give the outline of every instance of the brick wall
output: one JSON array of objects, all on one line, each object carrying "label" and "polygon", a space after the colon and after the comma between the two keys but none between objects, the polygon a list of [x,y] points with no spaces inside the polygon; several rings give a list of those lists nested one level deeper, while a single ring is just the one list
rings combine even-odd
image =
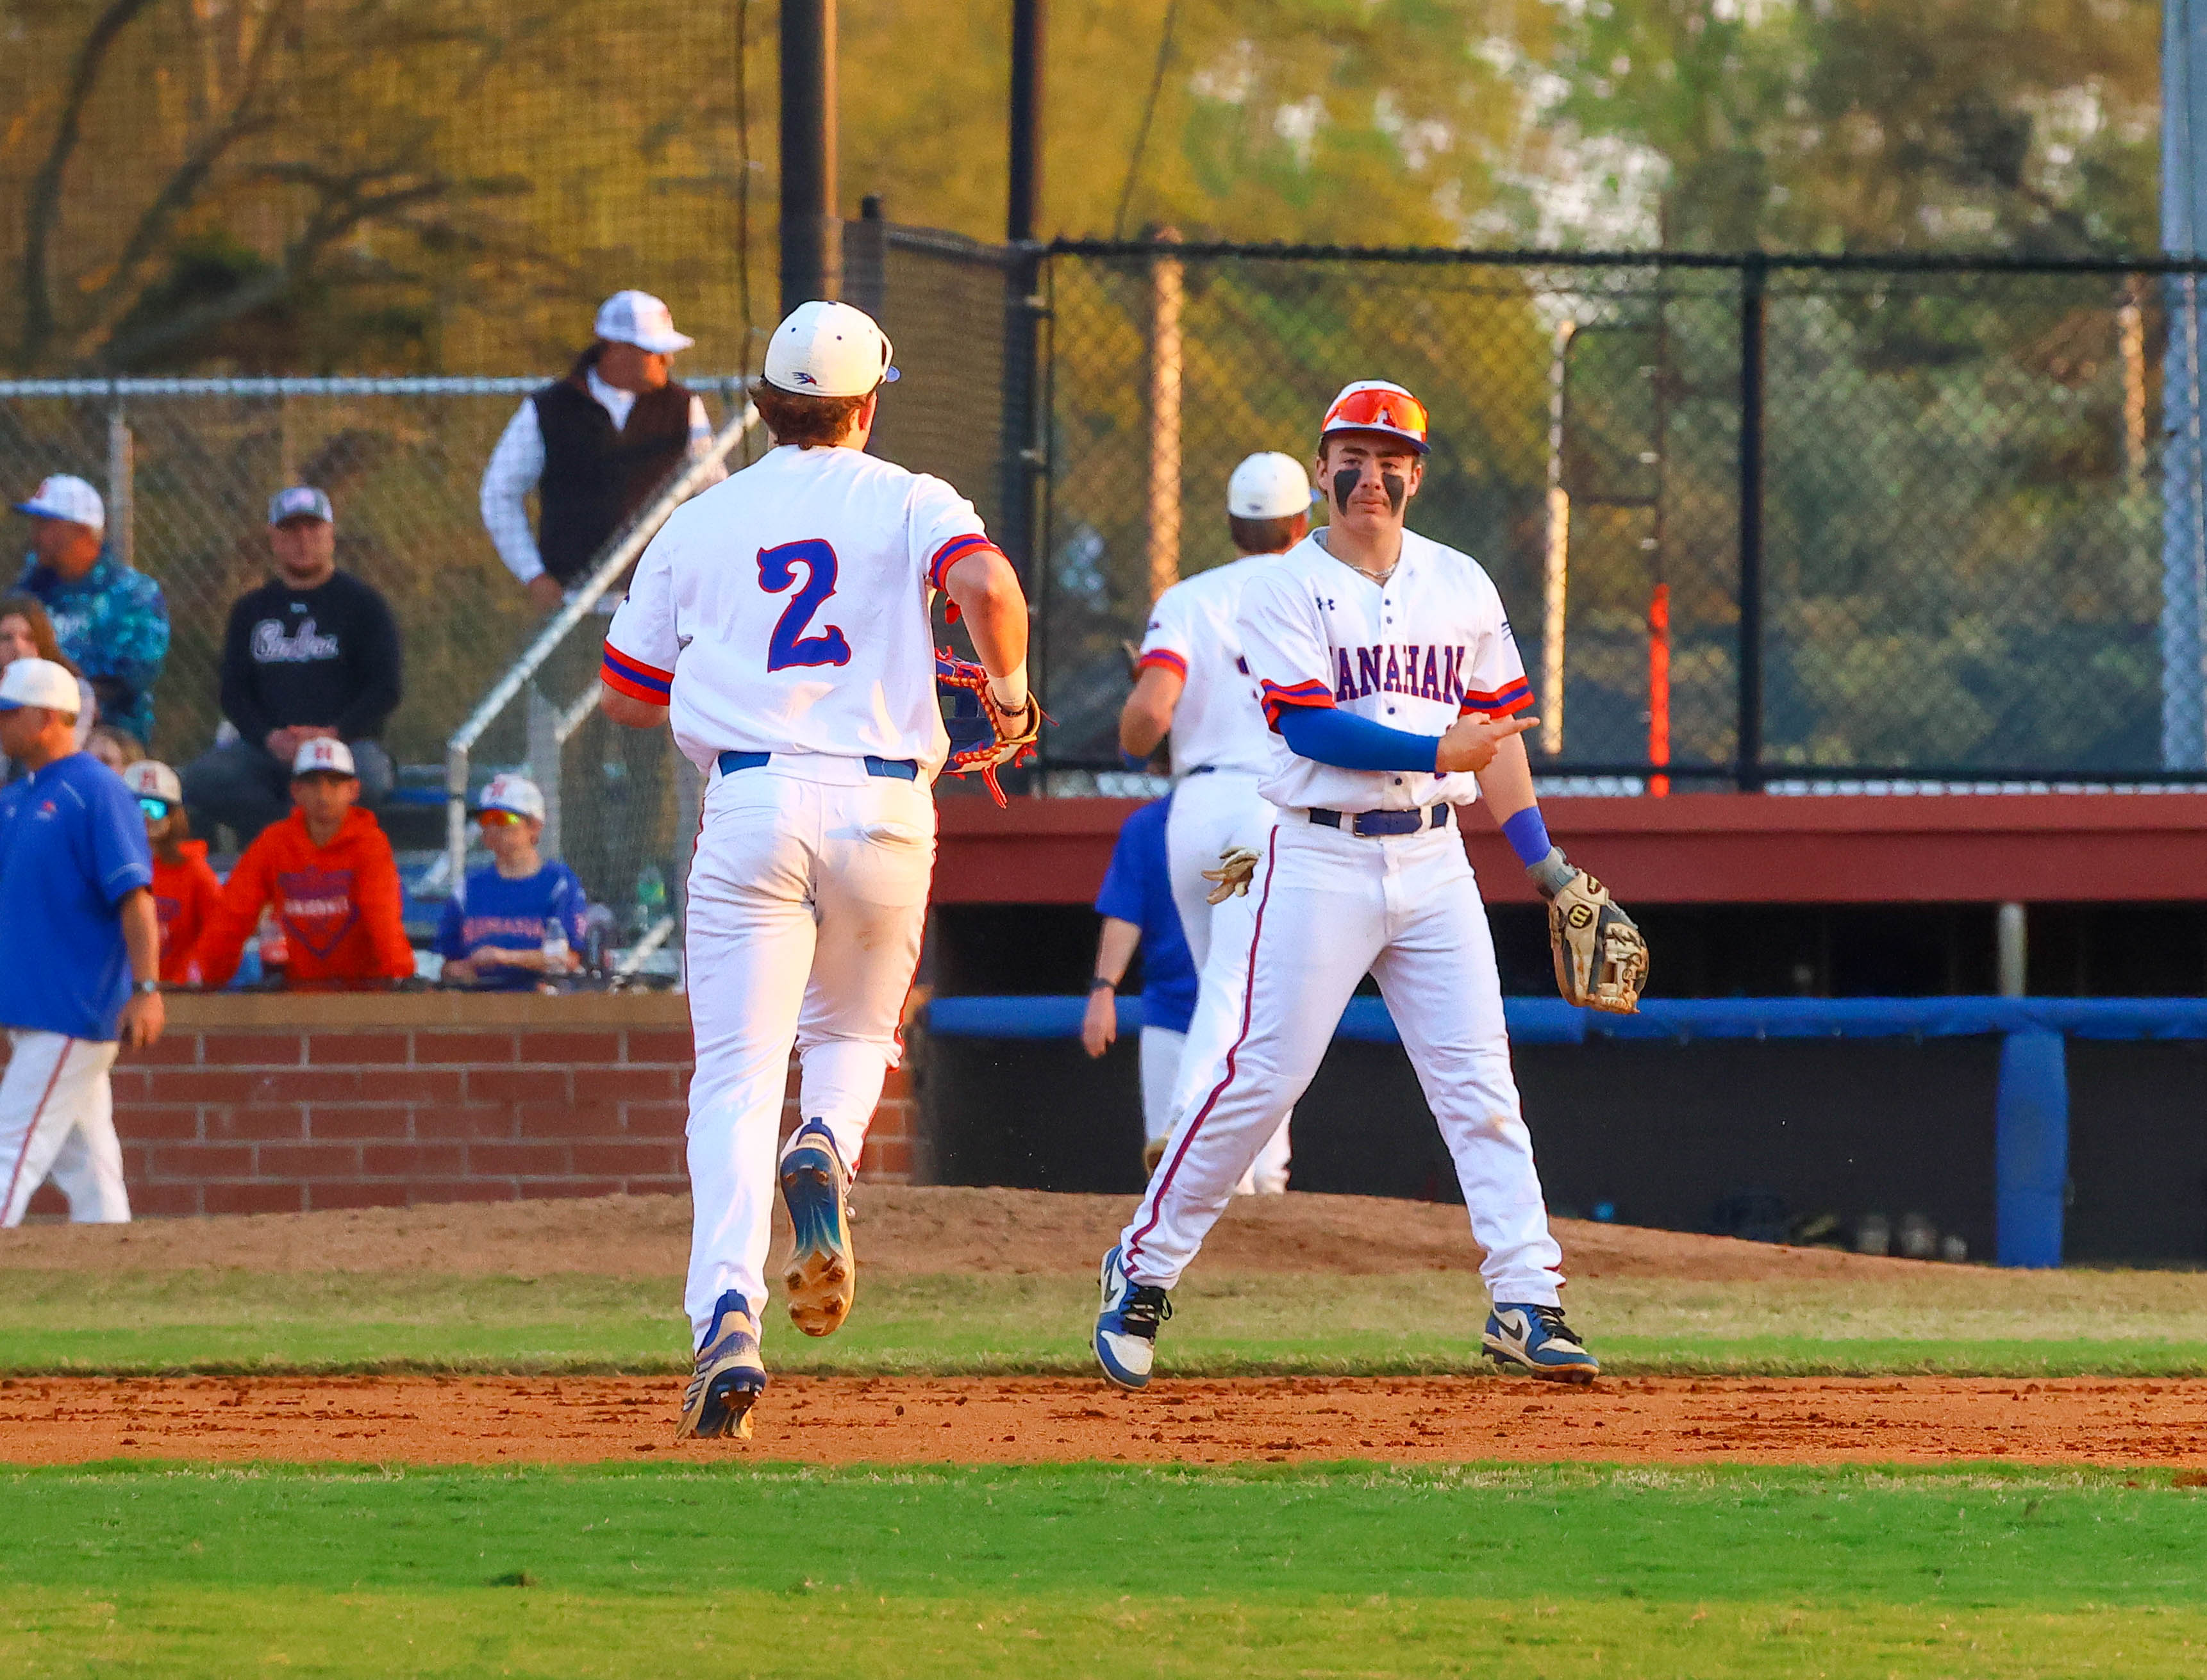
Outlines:
[{"label": "brick wall", "polygon": [[[141,1217],[274,1211],[686,1190],[683,1140],[691,1047],[685,1003],[680,996],[475,997],[442,995],[175,997],[163,1042],[118,1061],[112,1083],[133,1211]],[[911,1181],[917,1120],[902,1072],[892,1075],[869,1139],[862,1169],[882,1181]],[[66,1202],[50,1184],[32,1202],[33,1215],[64,1213]],[[793,1068],[783,1127],[797,1123]]]}]

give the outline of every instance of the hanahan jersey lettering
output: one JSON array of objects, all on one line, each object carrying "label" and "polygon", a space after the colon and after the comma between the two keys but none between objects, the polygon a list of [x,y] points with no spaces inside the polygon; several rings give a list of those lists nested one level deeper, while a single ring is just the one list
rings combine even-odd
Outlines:
[{"label": "hanahan jersey lettering", "polygon": [[1379,693],[1393,693],[1459,705],[1467,697],[1462,678],[1468,664],[1468,649],[1461,644],[1391,643],[1336,649],[1337,667],[1334,698],[1337,704]]}]

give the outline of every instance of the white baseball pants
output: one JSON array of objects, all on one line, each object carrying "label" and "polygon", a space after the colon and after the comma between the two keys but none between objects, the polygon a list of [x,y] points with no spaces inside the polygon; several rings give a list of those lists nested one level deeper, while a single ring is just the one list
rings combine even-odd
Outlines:
[{"label": "white baseball pants", "polygon": [[1121,1241],[1127,1272],[1137,1282],[1170,1287],[1178,1282],[1243,1174],[1315,1073],[1355,987],[1367,971],[1376,978],[1456,1166],[1474,1239],[1486,1252],[1482,1276],[1497,1301],[1556,1305],[1562,1277],[1511,1068],[1491,936],[1474,877],[1453,826],[1403,837],[1365,838],[1308,824],[1298,811],[1282,813],[1252,884],[1252,952],[1235,1037],[1193,1081],[1201,1096],[1183,1107],[1163,1160]]},{"label": "white baseball pants", "polygon": [[936,810],[926,784],[866,774],[860,760],[805,756],[789,770],[775,763],[712,778],[688,884],[687,972],[696,1050],[686,1136],[694,1204],[692,1252],[684,1302],[699,1340],[721,1294],[738,1289],[763,1323],[780,1126],[792,1043],[801,1058],[800,1115],[826,1121],[845,1163],[855,1169],[888,1071],[901,1060],[900,1016],[918,959],[935,853]]},{"label": "white baseball pants", "polygon": [[[1175,1103],[1187,1037],[1185,1032],[1145,1025],[1141,1031],[1139,1050],[1145,1143],[1161,1142],[1169,1137],[1178,1111]],[[1288,1189],[1290,1164],[1289,1124],[1284,1121],[1265,1145],[1253,1165],[1235,1186],[1235,1194],[1281,1194]]]},{"label": "white baseball pants", "polygon": [[118,1139],[113,1123],[110,1072],[118,1052],[117,1043],[84,1040],[51,1031],[10,1031],[11,1057],[0,1080],[0,1165],[7,1173],[5,1193],[0,1199],[0,1229],[18,1226],[38,1186],[51,1175],[68,1198],[72,1223],[128,1223],[131,1217]]},{"label": "white baseball pants", "polygon": [[1175,1098],[1187,1035],[1181,1031],[1145,1025],[1140,1030],[1139,1043],[1140,1079],[1145,1143],[1160,1140],[1169,1135],[1175,1115]]},{"label": "white baseball pants", "polygon": [[[1174,1117],[1196,1096],[1190,1087],[1225,1049],[1238,1031],[1255,900],[1238,894],[1215,906],[1207,902],[1212,883],[1202,879],[1202,870],[1217,868],[1223,851],[1238,845],[1261,852],[1277,816],[1277,810],[1257,792],[1260,777],[1250,772],[1220,770],[1184,777],[1176,786],[1167,823],[1168,864],[1173,894],[1199,977],[1199,995],[1180,1064],[1181,1082],[1175,1093]],[[1284,1193],[1290,1170],[1292,1109],[1236,1187],[1236,1193]]]}]

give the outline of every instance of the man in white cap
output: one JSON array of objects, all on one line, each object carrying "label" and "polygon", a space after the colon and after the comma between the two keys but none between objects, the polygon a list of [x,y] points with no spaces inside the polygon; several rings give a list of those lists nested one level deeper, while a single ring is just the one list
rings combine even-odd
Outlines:
[{"label": "man in white cap", "polygon": [[[1169,731],[1175,786],[1166,834],[1171,885],[1187,944],[1202,978],[1181,1066],[1190,1073],[1202,1068],[1231,1036],[1243,988],[1251,909],[1246,896],[1211,906],[1204,870],[1216,870],[1225,851],[1259,846],[1275,820],[1273,809],[1257,791],[1271,762],[1270,734],[1256,687],[1242,658],[1236,619],[1241,594],[1255,572],[1304,539],[1309,530],[1310,482],[1301,463],[1283,452],[1250,455],[1235,468],[1228,486],[1228,524],[1238,558],[1173,585],[1154,603],[1140,651],[1136,684],[1121,714],[1121,748],[1130,767],[1145,762]],[[1287,1188],[1289,1163],[1289,1124],[1284,1120],[1239,1188],[1275,1194]],[[1145,1158],[1152,1168],[1163,1145],[1158,1138]]]},{"label": "man in white cap", "polygon": [[[685,1300],[697,1349],[682,1427],[698,1437],[745,1435],[766,1379],[758,1345],[776,1178],[796,1235],[785,1280],[791,1317],[808,1334],[829,1334],[850,1311],[856,1282],[844,1196],[888,1070],[900,1061],[900,1016],[918,956],[936,848],[932,783],[948,759],[930,613],[934,593],[945,592],[960,613],[983,667],[996,756],[960,759],[976,770],[1016,755],[1039,714],[1026,688],[1027,610],[1016,573],[956,489],[865,452],[882,386],[895,378],[889,344],[866,314],[840,302],[810,302],[792,311],[772,335],[755,401],[775,445],[760,461],[678,509],[647,548],[605,643],[601,707],[619,724],[673,733],[680,750],[709,780],[688,883],[687,971],[697,1054],[686,1136],[696,1218]],[[776,1142],[792,1043],[802,1059],[798,1128],[777,1157]]]},{"label": "man in white cap", "polygon": [[105,519],[103,500],[93,485],[72,475],[51,475],[33,496],[13,508],[34,520],[32,551],[15,587],[45,606],[61,649],[93,686],[102,722],[127,731],[141,742],[151,742],[154,720],[152,693],[169,650],[170,631],[163,592],[155,580],[125,566],[105,545]]},{"label": "man in white cap", "polygon": [[[607,299],[597,312],[594,341],[564,379],[537,391],[519,407],[493,451],[481,487],[481,517],[503,560],[542,613],[557,613],[567,590],[584,580],[598,552],[686,461],[709,449],[712,429],[703,400],[671,378],[671,358],[695,341],[675,330],[667,303],[643,290],[624,290]],[[601,903],[633,905],[644,870],[667,858],[685,824],[668,798],[664,736],[606,734],[594,724],[577,744],[576,761],[597,767],[595,784],[567,793],[564,835],[570,861]],[[598,659],[597,637],[578,632],[561,646],[539,678],[555,705],[563,708],[588,686]],[[524,499],[532,487],[538,492],[540,517],[532,536]],[[609,613],[618,604],[618,590],[600,600],[599,611]]]},{"label": "man in white cap", "polygon": [[[564,378],[535,392],[519,407],[494,449],[480,487],[481,516],[502,560],[547,616],[560,607],[565,592],[586,576],[591,559],[684,462],[709,444],[711,427],[702,399],[671,378],[671,358],[696,342],[675,330],[666,302],[641,290],[624,290],[607,299],[597,312],[594,342]],[[539,530],[530,531],[525,499],[532,488],[540,493]]]},{"label": "man in white cap", "polygon": [[0,963],[0,1021],[10,1038],[11,1055],[0,1081],[0,1228],[20,1224],[33,1192],[51,1173],[63,1187],[76,1223],[125,1223],[131,1217],[112,1115],[109,1073],[121,1045],[151,1045],[164,1026],[151,852],[137,801],[115,774],[74,744],[79,685],[67,668],[41,658],[15,659],[0,674],[0,749],[32,773],[0,793],[0,925],[10,960]]}]

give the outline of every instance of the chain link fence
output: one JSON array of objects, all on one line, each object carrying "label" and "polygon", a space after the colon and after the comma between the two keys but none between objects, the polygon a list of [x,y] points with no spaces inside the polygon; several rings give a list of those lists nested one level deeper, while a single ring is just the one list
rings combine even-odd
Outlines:
[{"label": "chain link fence", "polygon": [[2198,779],[2207,747],[2170,720],[2199,716],[2198,597],[2207,559],[2192,520],[2162,367],[2179,368],[2168,300],[2185,278],[2084,265],[2037,268],[1859,260],[1515,257],[1460,252],[1313,253],[1168,244],[1059,246],[1051,257],[1050,524],[1038,598],[1056,766],[1115,766],[1115,720],[1149,602],[1167,583],[1229,559],[1223,486],[1235,463],[1261,448],[1309,457],[1316,416],[1348,380],[1385,376],[1415,390],[1434,416],[1435,446],[1413,523],[1480,559],[1504,594],[1540,702],[1536,767],[1622,787]]}]

